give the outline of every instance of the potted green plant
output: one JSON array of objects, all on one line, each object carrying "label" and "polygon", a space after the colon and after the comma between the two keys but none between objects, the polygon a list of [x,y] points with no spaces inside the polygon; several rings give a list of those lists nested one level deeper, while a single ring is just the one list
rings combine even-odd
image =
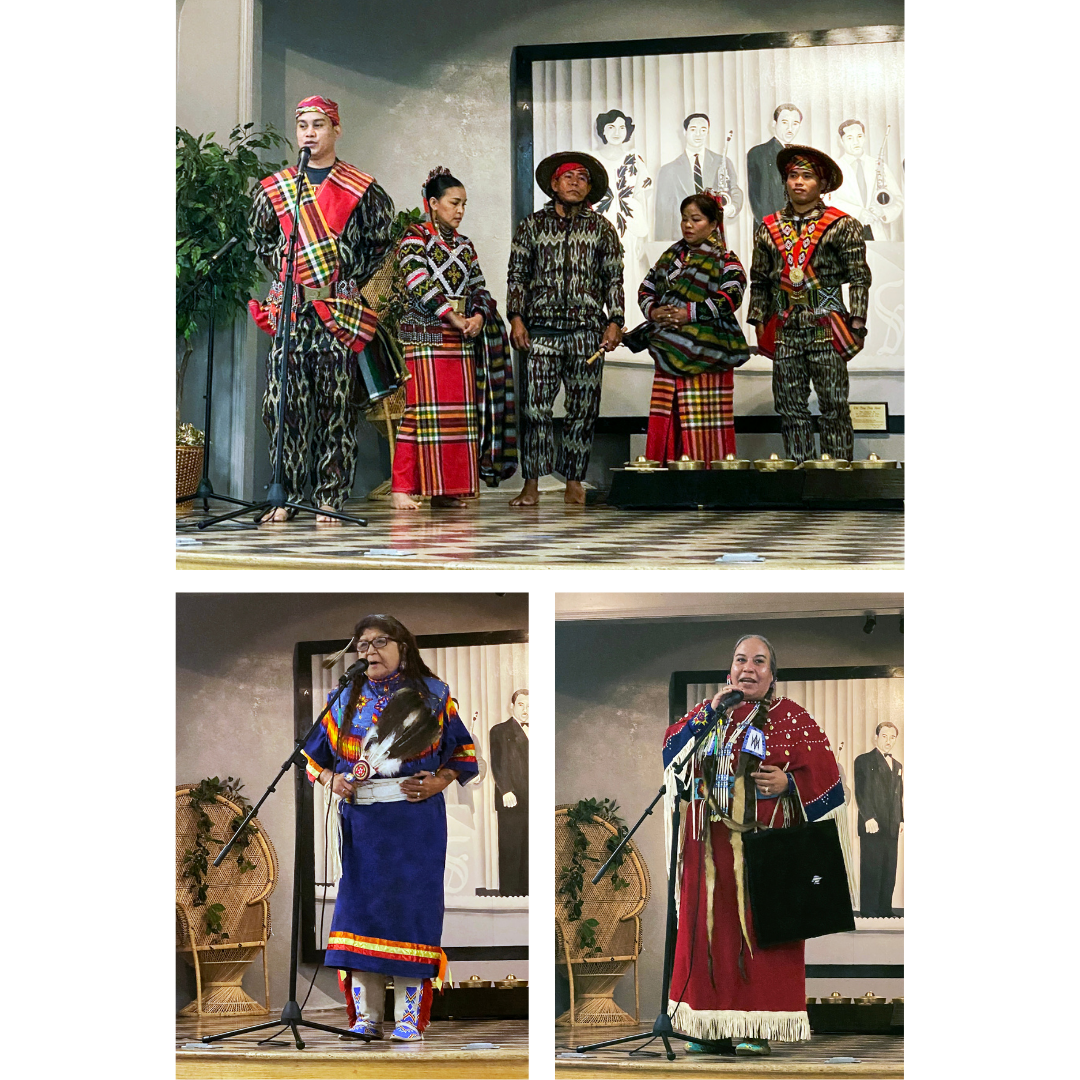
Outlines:
[{"label": "potted green plant", "polygon": [[[193,337],[208,326],[211,311],[210,294],[207,288],[192,289],[209,267],[211,257],[232,237],[246,238],[254,183],[288,163],[281,161],[264,161],[259,152],[291,144],[269,124],[257,132],[250,123],[233,128],[225,145],[214,141],[215,132],[197,136],[177,127],[176,132],[176,333],[185,344],[177,366],[177,408],[182,400],[185,374],[193,349]],[[216,298],[213,308],[214,322],[219,327],[228,325],[243,309],[264,275],[253,251],[243,242],[233,247],[214,267]]]}]

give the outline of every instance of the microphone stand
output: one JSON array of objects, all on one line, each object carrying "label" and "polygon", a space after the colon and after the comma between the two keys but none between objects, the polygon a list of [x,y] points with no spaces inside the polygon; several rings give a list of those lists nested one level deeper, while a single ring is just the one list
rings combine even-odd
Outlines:
[{"label": "microphone stand", "polygon": [[[295,512],[305,512],[363,526],[368,525],[366,520],[299,502],[292,502],[287,497],[284,482],[284,432],[288,392],[288,366],[292,332],[292,305],[294,290],[294,273],[301,194],[310,153],[309,147],[303,147],[300,154],[296,179],[296,199],[288,244],[283,298],[275,344],[280,349],[279,392],[273,478],[264,501],[254,504],[256,525],[267,523],[267,514],[278,509],[289,509]],[[239,516],[250,507],[246,506],[225,514],[198,522],[199,529]]]},{"label": "microphone stand", "polygon": [[[300,880],[302,871],[300,836],[302,826],[301,797],[305,768],[302,748],[340,697],[352,675],[359,669],[361,673],[367,669],[369,663],[361,658],[339,678],[337,689],[305,735],[296,741],[293,751],[259,800],[252,808],[213,862],[214,867],[219,866],[235,843],[236,837],[254,816],[289,768],[296,765],[295,797],[294,861],[292,891],[292,936],[291,940],[289,997],[279,1019],[218,1034],[203,1036],[201,1041],[207,1044],[257,1031],[278,1027],[291,1029],[297,1050],[306,1047],[299,1033],[299,1026],[316,1029],[369,1042],[372,1038],[349,1030],[306,1020],[297,1001],[297,975],[298,971],[301,911]],[[273,1040],[281,1031],[261,1041],[259,1045]]]},{"label": "microphone stand", "polygon": [[[209,511],[208,499],[213,499],[241,506],[244,510],[255,507],[257,503],[215,493],[209,477],[209,469],[211,434],[211,414],[216,298],[216,283],[213,275],[216,264],[223,257],[240,241],[234,235],[208,261],[207,268],[201,273],[184,298],[189,297],[202,286],[202,278],[206,279],[210,289],[210,303],[208,321],[207,355],[204,399],[205,403],[202,475],[194,494],[176,496],[177,504],[191,500],[202,500],[204,513]],[[255,526],[246,523],[234,522],[238,528],[249,529]],[[190,528],[192,523],[184,523],[178,528]]]},{"label": "microphone stand", "polygon": [[[675,897],[675,876],[677,868],[681,801],[689,796],[685,784],[676,771],[676,790],[671,819],[671,840],[667,884],[667,906],[664,957],[660,1010],[650,1031],[576,1047],[573,1052],[583,1054],[592,1050],[644,1039],[642,1045],[630,1051],[629,1055],[659,1056],[656,1052],[645,1051],[644,1047],[657,1038],[662,1040],[669,1062],[676,1059],[670,1040],[703,1041],[675,1031],[667,1011],[670,999],[670,988],[673,971],[678,918]],[[696,736],[688,752],[684,752],[683,763],[690,761],[700,746],[726,718],[727,711],[743,699],[741,692],[735,691],[740,696],[726,705],[723,698],[711,722]],[[627,843],[667,790],[666,784],[661,786],[657,794],[633,827],[616,847],[609,858],[592,879],[593,884],[599,883],[611,862]]]}]

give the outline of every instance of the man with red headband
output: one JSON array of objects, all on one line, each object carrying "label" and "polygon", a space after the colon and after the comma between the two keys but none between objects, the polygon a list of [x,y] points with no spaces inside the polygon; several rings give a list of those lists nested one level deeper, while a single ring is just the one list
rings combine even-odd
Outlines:
[{"label": "man with red headband", "polygon": [[[389,230],[395,207],[373,178],[337,158],[334,148],[341,132],[337,103],[316,95],[302,100],[296,108],[296,141],[311,152],[303,183],[294,277],[292,343],[290,348],[284,441],[284,474],[289,501],[301,501],[304,479],[314,468],[317,478],[311,502],[323,509],[340,510],[350,495],[357,456],[356,429],[366,396],[356,359],[374,335],[378,319],[358,290],[383,263],[389,244]],[[288,240],[296,204],[296,167],[263,178],[255,193],[250,224],[256,252],[275,279],[264,304],[251,301],[248,308],[259,327],[275,335],[283,300]],[[268,383],[262,407],[273,459],[280,392],[280,351],[276,339],[268,358]],[[282,508],[268,511],[265,520],[286,521],[296,512]],[[334,523],[335,519],[319,514],[317,521]]]},{"label": "man with red headband", "polygon": [[[849,406],[847,362],[864,347],[870,278],[860,223],[836,207],[826,207],[821,197],[843,183],[842,171],[829,156],[811,147],[791,145],[776,155],[777,167],[786,184],[787,204],[781,212],[767,216],[755,232],[748,321],[756,327],[759,351],[773,359],[772,386],[776,411],[780,415],[786,456],[798,462],[814,457],[814,428],[808,402],[812,383],[820,406],[819,426],[821,453],[850,462],[854,448]],[[850,312],[845,306],[841,286],[848,283]]]},{"label": "man with red headband", "polygon": [[[587,362],[598,350],[611,351],[621,342],[624,313],[622,245],[613,225],[589,206],[591,192],[598,197],[609,189],[606,168],[595,158],[587,154],[564,152],[546,157],[536,169],[537,183],[553,202],[521,221],[512,242],[508,273],[507,306],[513,347],[528,354],[519,392],[523,390],[521,457],[524,488],[510,506],[534,506],[539,502],[538,478],[556,471],[566,479],[565,503],[584,505],[583,481],[587,470],[600,403],[603,359]],[[565,416],[561,444],[556,457],[552,413],[560,383],[565,387]]]}]

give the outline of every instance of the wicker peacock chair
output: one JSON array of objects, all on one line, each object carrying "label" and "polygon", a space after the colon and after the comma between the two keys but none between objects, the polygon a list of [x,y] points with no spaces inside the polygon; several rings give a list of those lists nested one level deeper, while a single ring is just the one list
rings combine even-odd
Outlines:
[{"label": "wicker peacock chair", "polygon": [[[569,922],[566,899],[556,895],[556,965],[567,969],[570,988],[570,1009],[557,1019],[556,1024],[610,1025],[638,1023],[639,997],[637,960],[642,948],[641,913],[650,897],[650,879],[646,865],[633,841],[628,844],[620,875],[630,886],[616,891],[612,885],[610,871],[597,886],[591,883],[591,875],[608,857],[606,842],[618,832],[611,824],[598,817],[580,826],[588,841],[588,856],[599,861],[586,864],[594,869],[586,874],[581,919],[596,919],[595,940],[599,953],[587,956],[578,941],[578,921]],[[556,867],[569,863],[573,847],[573,832],[567,822],[567,805],[556,807]],[[632,964],[634,969],[635,1013],[632,1017],[613,1001],[614,988]]]},{"label": "wicker peacock chair", "polygon": [[[176,948],[196,969],[197,998],[182,1009],[180,1015],[235,1014],[269,1015],[269,987],[265,949],[271,930],[268,898],[276,886],[278,875],[277,856],[271,841],[256,818],[251,821],[256,830],[246,848],[245,857],[256,866],[241,874],[233,851],[219,868],[209,867],[206,904],[223,904],[222,926],[230,936],[224,940],[207,932],[204,906],[194,906],[191,882],[182,875],[184,852],[192,848],[196,832],[196,813],[186,796],[195,785],[187,784],[176,786]],[[238,805],[218,794],[215,805],[203,806],[214,825],[213,837],[226,840],[232,833],[231,823],[242,811]],[[265,1006],[250,998],[241,987],[242,975],[261,950],[263,958]]]}]

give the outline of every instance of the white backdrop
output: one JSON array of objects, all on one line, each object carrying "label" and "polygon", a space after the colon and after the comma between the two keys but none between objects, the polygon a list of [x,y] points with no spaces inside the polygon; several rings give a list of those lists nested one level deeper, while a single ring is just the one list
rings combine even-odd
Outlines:
[{"label": "white backdrop", "polygon": [[[820,148],[837,160],[844,153],[837,129],[843,120],[858,119],[867,127],[864,154],[872,170],[888,126],[885,161],[902,188],[904,152],[903,42],[892,42],[534,62],[533,67],[533,149],[535,162],[556,151],[578,149],[597,155],[602,144],[595,130],[596,116],[615,108],[630,116],[636,128],[626,148],[640,154],[654,181],[662,165],[679,157],[684,151],[683,118],[696,111],[710,117],[708,147],[720,154],[728,131],[734,132],[728,151],[738,185],[747,192],[747,150],[770,139],[773,110],[781,103],[795,103],[804,115],[795,142]],[[902,371],[904,349],[903,256],[904,212],[868,243],[868,261],[874,278],[866,347],[850,366]],[[753,217],[747,196],[740,214],[725,223],[727,239],[749,273],[752,254]],[[635,281],[627,280],[627,326],[639,322]],[[648,264],[653,264],[672,239],[659,238],[646,244]],[[651,366],[648,354],[618,350],[613,356]],[[536,209],[545,203],[544,195],[534,186]],[[655,197],[645,200],[646,214],[654,214]]]}]

